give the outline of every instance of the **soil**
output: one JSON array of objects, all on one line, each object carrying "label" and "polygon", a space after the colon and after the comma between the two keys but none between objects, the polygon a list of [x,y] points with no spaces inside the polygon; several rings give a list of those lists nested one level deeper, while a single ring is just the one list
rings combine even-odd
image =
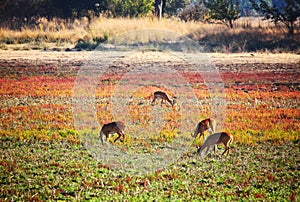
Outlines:
[{"label": "soil", "polygon": [[[12,75],[14,79],[20,76],[41,75],[72,77],[76,77],[80,69],[85,66],[90,65],[108,64],[109,68],[105,74],[110,75],[119,76],[127,72],[135,70],[144,65],[166,66],[172,68],[189,77],[190,81],[195,82],[202,82],[196,78],[195,68],[188,58],[197,58],[200,54],[186,53],[179,57],[177,54],[152,51],[144,52],[141,51],[132,53],[124,52],[96,52],[80,51],[76,52],[20,51],[0,51],[0,78],[4,77],[8,78]],[[258,82],[262,77],[265,82],[274,84],[279,83],[285,85],[292,85],[292,89],[300,89],[300,55],[283,53],[279,54],[263,53],[234,53],[230,54],[216,53],[201,53],[200,55],[203,59],[204,63],[207,61],[220,72],[223,80],[228,81],[241,82],[247,80],[250,76],[255,77]]]}]

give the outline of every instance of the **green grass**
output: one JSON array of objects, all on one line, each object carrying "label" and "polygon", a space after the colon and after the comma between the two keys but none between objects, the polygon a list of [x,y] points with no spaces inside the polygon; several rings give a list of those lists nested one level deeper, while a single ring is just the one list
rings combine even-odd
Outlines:
[{"label": "green grass", "polygon": [[[299,185],[300,179],[299,165],[300,161],[299,154],[299,141],[275,145],[268,143],[261,143],[254,145],[233,144],[230,156],[222,158],[209,156],[203,160],[195,153],[196,149],[192,148],[178,161],[162,170],[140,176],[131,175],[112,169],[107,166],[95,161],[84,147],[79,144],[71,144],[65,140],[55,141],[46,141],[25,139],[21,141],[12,137],[1,137],[0,142],[0,152],[1,156],[0,163],[0,199],[5,201],[20,200],[24,201],[37,200],[64,200],[69,199],[73,200],[146,201],[170,201],[211,200],[215,201],[234,200],[247,201],[251,200],[274,201],[282,201],[299,200]],[[223,148],[219,147],[218,154],[220,155]]]}]

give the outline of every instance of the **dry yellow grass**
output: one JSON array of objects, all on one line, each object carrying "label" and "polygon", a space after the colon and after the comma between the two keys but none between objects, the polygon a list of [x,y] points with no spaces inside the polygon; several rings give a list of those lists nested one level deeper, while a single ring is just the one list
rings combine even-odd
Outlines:
[{"label": "dry yellow grass", "polygon": [[[53,21],[49,21],[43,18],[39,20],[34,28],[25,27],[21,30],[13,30],[2,28],[1,27],[0,38],[4,38],[19,39],[23,38],[36,39],[39,37],[44,37],[46,41],[51,42],[51,41],[62,40],[69,41],[74,43],[83,38],[90,38],[107,34],[111,36],[134,30],[147,29],[164,29],[175,32],[179,34],[185,35],[197,32],[201,32],[203,34],[221,32],[228,29],[223,25],[213,24],[209,24],[198,22],[186,22],[186,23],[175,18],[163,19],[159,21],[155,18],[149,17],[143,18],[96,18],[89,23],[86,18],[84,18],[70,22],[63,20],[54,19]],[[258,20],[248,19],[246,20],[241,20],[235,24],[240,27],[244,24],[248,23],[252,26],[258,26]]]},{"label": "dry yellow grass", "polygon": [[94,37],[100,37],[107,33],[110,36],[115,36],[115,35],[134,30],[147,29],[165,29],[176,32],[182,34],[187,34],[196,31],[201,26],[199,22],[192,22],[186,23],[173,19],[163,19],[160,21],[148,17],[146,18],[137,18],[133,19],[127,18],[97,18],[90,22],[90,23],[84,18],[80,20],[75,20],[75,22],[60,21],[56,20],[52,21],[48,21],[44,19],[40,20],[38,24],[33,28],[25,27],[21,30],[13,30],[1,28],[0,37],[2,39],[9,38],[16,41],[16,43],[21,39],[36,39],[43,38],[47,42],[51,42],[59,40],[66,41],[74,43],[81,39],[87,38],[91,39]]},{"label": "dry yellow grass", "polygon": [[[30,44],[30,46],[39,49],[54,47],[74,46],[80,39],[89,42],[98,39],[110,39],[120,34],[136,30],[153,29],[167,30],[177,34],[186,36],[197,41],[217,43],[225,41],[229,41],[229,43],[221,44],[215,52],[223,48],[223,52],[234,50],[239,51],[243,51],[247,50],[247,45],[253,41],[253,39],[262,38],[262,40],[271,41],[275,38],[284,39],[286,30],[281,27],[275,27],[273,23],[256,18],[242,18],[236,21],[234,29],[230,29],[223,25],[219,24],[211,24],[199,22],[183,22],[176,18],[166,18],[159,21],[156,18],[148,17],[142,18],[95,18],[89,22],[86,18],[78,19],[72,22],[70,21],[54,19],[52,21],[42,18],[38,20],[36,25],[24,27],[20,30],[12,30],[4,28],[0,28],[0,48],[7,49],[11,46],[17,49],[18,44]],[[295,35],[299,37],[300,32],[297,29]],[[254,43],[251,47],[255,47]],[[210,49],[214,51],[215,48]]]}]

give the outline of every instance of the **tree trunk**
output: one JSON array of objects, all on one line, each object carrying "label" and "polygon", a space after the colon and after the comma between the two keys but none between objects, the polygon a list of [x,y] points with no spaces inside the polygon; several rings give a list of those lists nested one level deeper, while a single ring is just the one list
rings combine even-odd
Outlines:
[{"label": "tree trunk", "polygon": [[232,30],[233,26],[233,21],[231,20],[229,20],[229,26]]},{"label": "tree trunk", "polygon": [[289,22],[288,29],[288,34],[289,36],[293,36],[294,34],[294,22]]},{"label": "tree trunk", "polygon": [[159,21],[162,17],[163,1],[161,0],[158,6],[158,13],[159,11],[158,16]]}]

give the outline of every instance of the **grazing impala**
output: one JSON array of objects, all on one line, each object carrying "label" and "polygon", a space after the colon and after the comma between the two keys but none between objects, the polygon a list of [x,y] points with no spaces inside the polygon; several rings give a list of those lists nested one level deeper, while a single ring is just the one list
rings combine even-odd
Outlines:
[{"label": "grazing impala", "polygon": [[233,138],[229,133],[225,132],[221,132],[219,133],[215,133],[209,136],[205,141],[203,145],[199,148],[198,147],[198,152],[201,156],[202,150],[203,152],[205,148],[206,150],[205,154],[207,154],[210,147],[213,146],[214,146],[214,152],[216,156],[216,151],[218,143],[219,144],[224,144],[225,148],[225,151],[221,154],[224,155],[227,151],[227,155],[229,154],[230,150],[229,144],[233,141]]},{"label": "grazing impala", "polygon": [[123,140],[122,141],[124,140],[125,136],[123,132],[125,128],[125,127],[124,123],[119,121],[120,122],[113,122],[106,124],[103,125],[101,130],[100,131],[100,139],[103,145],[104,141],[103,140],[103,135],[107,136],[106,137],[106,141],[110,140],[109,139],[110,134],[115,134],[116,132],[119,136],[113,141],[116,142],[121,136]]},{"label": "grazing impala", "polygon": [[175,100],[171,101],[166,93],[165,93],[161,91],[158,91],[154,92],[154,97],[152,101],[152,105],[159,97],[161,99],[161,103],[162,105],[164,100],[165,100],[170,103],[172,107],[174,106],[175,102]]},{"label": "grazing impala", "polygon": [[211,129],[212,133],[211,134],[215,132],[216,122],[215,120],[211,118],[206,118],[208,119],[205,119],[198,123],[198,124],[194,133],[194,137],[195,139],[200,132],[200,139],[201,137],[202,135],[204,139],[204,132],[209,129]]}]

